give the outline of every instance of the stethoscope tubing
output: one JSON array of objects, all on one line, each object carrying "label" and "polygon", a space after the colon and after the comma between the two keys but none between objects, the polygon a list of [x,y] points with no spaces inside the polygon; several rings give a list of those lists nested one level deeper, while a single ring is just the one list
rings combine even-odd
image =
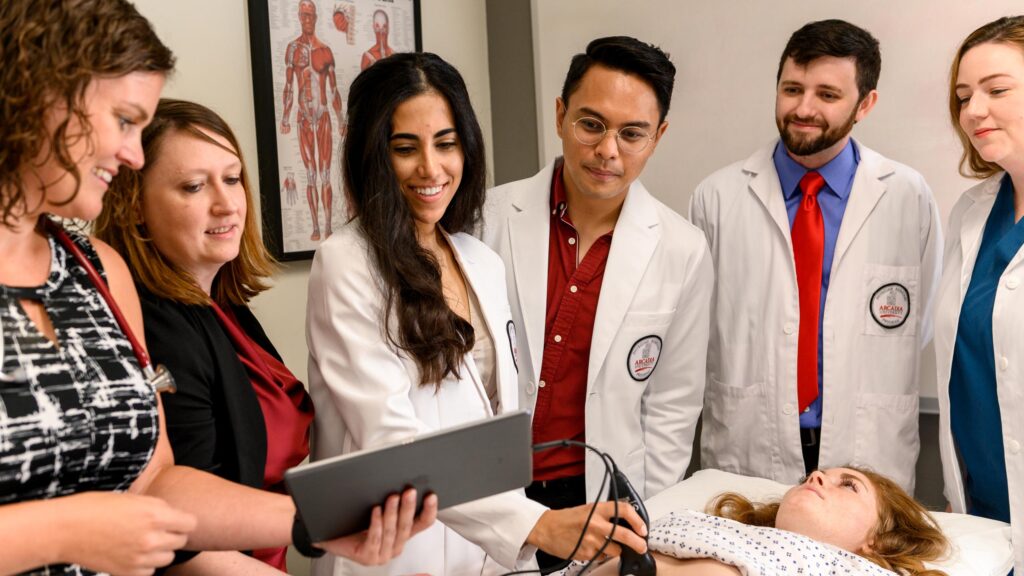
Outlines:
[{"label": "stethoscope tubing", "polygon": [[165,367],[161,366],[154,367],[148,354],[137,338],[116,302],[106,283],[78,245],[73,241],[61,225],[45,214],[40,217],[40,223],[44,229],[56,239],[65,249],[69,251],[78,264],[85,270],[90,280],[103,299],[118,325],[128,340],[144,376],[154,387],[157,392],[174,392],[176,388],[172,377]]}]

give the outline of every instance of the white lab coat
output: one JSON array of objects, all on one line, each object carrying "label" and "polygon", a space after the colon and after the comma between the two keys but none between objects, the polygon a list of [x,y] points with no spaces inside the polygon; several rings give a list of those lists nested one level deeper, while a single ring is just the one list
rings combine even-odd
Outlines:
[{"label": "white lab coat", "polygon": [[[943,272],[936,313],[935,347],[940,416],[939,440],[946,494],[954,512],[966,513],[965,496],[959,462],[950,425],[949,381],[961,306],[971,280],[985,225],[996,199],[1003,172],[969,189],[956,204],[950,216]],[[1012,259],[1001,276],[994,301],[992,334],[995,354],[997,396],[1000,410],[1010,503],[1012,538],[1015,555],[1015,573],[1024,575],[1024,458],[1021,453],[1024,434],[1024,363],[1024,248]]]},{"label": "white lab coat", "polygon": [[[689,464],[696,424],[702,405],[709,316],[708,305],[714,278],[707,246],[701,232],[649,194],[638,180],[629,189],[616,225],[599,298],[589,359],[585,411],[585,441],[610,455],[643,497],[650,497],[681,480]],[[552,163],[531,178],[489,190],[482,237],[506,262],[512,314],[519,331],[520,405],[532,410],[536,402],[545,333]],[[663,344],[654,371],[643,381],[633,378],[628,365],[631,353],[648,336],[658,336]],[[588,450],[585,464],[588,499],[596,498],[605,468],[602,462]]]},{"label": "white lab coat", "polygon": [[[386,341],[382,326],[383,292],[365,241],[355,221],[344,226],[318,248],[310,272],[307,317],[310,392],[316,408],[312,460],[374,447],[493,415],[492,409],[471,354],[465,356],[460,379],[449,375],[436,391],[434,386],[419,386],[420,374],[414,360]],[[545,507],[527,499],[521,489],[445,510],[438,515],[441,521],[408,541],[402,554],[385,567],[368,568],[328,556],[314,562],[313,574],[406,574],[424,572],[439,576],[506,572],[494,562],[508,569],[532,565],[534,549],[523,544]],[[477,239],[463,233],[449,236],[469,287],[476,294],[495,346],[499,412],[517,410],[516,374],[506,328],[511,317],[504,284],[504,268],[500,259]],[[394,313],[388,321],[395,330]]]},{"label": "white lab coat", "polygon": [[[930,190],[920,174],[857,143],[861,158],[838,235],[823,317],[823,404],[820,466],[862,465],[889,476],[912,493],[919,446],[919,360],[932,328],[930,313],[939,272],[941,241],[938,212]],[[706,233],[714,259],[716,274],[701,450],[702,466],[794,484],[804,475],[797,397],[799,305],[789,221],[779,179],[772,158],[775,142],[744,160],[713,173],[699,185],[691,202],[691,220]],[[909,310],[902,325],[885,329],[872,316],[870,303],[877,290],[890,283],[902,284],[909,295]]]}]

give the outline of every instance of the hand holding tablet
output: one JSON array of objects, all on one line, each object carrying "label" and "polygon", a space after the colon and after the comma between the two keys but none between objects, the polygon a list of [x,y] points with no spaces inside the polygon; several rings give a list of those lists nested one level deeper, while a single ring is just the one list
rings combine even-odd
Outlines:
[{"label": "hand holding tablet", "polygon": [[422,512],[416,517],[417,501],[417,490],[408,488],[401,495],[393,494],[388,497],[383,507],[375,506],[371,513],[370,525],[367,530],[328,541],[315,543],[316,547],[334,555],[347,558],[367,566],[387,564],[394,556],[400,554],[405,543],[408,539],[430,526],[436,519],[438,507],[437,495],[430,494],[423,498]]},{"label": "hand holding tablet", "polygon": [[[392,514],[399,514],[399,528],[414,533],[429,524],[425,520],[436,513],[423,498],[430,493],[436,495],[436,507],[445,508],[522,487],[530,483],[532,476],[532,463],[530,417],[526,411],[506,414],[388,446],[339,456],[292,469],[285,474],[285,482],[312,542],[333,542],[321,546],[331,552],[334,538],[347,552],[353,546],[366,546],[368,556],[376,538],[374,520],[379,513],[387,526],[389,509],[387,504],[380,510],[381,502],[396,501]],[[424,507],[420,519],[414,521],[406,506],[406,498],[417,498],[417,508]],[[359,543],[338,537],[353,534],[363,540]],[[406,490],[399,508],[397,493],[408,488],[415,488],[414,492]],[[378,550],[387,544],[382,538],[376,546]]]}]

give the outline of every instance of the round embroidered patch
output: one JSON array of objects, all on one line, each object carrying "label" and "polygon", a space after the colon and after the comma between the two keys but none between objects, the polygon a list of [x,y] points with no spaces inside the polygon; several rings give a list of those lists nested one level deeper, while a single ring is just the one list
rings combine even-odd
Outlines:
[{"label": "round embroidered patch", "polygon": [[903,325],[909,317],[911,303],[908,289],[900,283],[890,283],[884,285],[875,291],[871,298],[869,306],[872,317],[881,327],[888,329],[894,329]]},{"label": "round embroidered patch", "polygon": [[630,376],[637,381],[643,381],[649,378],[653,372],[658,362],[662,347],[662,341],[660,337],[656,335],[650,335],[639,339],[632,346],[628,355],[627,362],[627,366]]}]

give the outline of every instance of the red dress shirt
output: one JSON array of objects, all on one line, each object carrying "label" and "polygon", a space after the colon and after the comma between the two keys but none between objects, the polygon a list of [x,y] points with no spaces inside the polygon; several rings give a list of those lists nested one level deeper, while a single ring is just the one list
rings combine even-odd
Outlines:
[{"label": "red dress shirt", "polygon": [[[585,405],[589,360],[595,317],[612,238],[611,232],[597,239],[580,261],[578,250],[579,238],[566,210],[566,197],[562,175],[562,163],[555,166],[552,182],[551,200],[552,214],[550,222],[545,337],[537,400],[533,418],[533,441],[537,443],[560,439],[585,440]],[[581,475],[585,472],[584,451],[581,447],[552,449],[534,454],[534,480],[550,480]]]}]

